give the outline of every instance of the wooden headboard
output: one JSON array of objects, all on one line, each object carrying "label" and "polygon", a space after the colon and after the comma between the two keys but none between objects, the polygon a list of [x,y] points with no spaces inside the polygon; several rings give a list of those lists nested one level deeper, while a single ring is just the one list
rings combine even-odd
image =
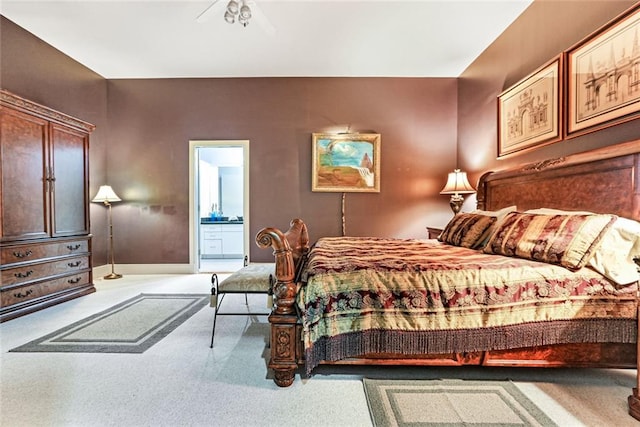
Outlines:
[{"label": "wooden headboard", "polygon": [[640,221],[640,140],[628,142],[587,152],[495,172],[488,172],[481,177],[478,186],[477,201],[479,209],[492,210],[514,205],[521,211],[529,209],[544,207],[568,210],[585,210],[597,213],[610,213]]}]

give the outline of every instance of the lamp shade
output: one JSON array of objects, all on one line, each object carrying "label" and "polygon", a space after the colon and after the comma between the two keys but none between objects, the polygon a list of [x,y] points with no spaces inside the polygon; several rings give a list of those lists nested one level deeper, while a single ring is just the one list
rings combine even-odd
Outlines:
[{"label": "lamp shade", "polygon": [[97,195],[93,198],[92,202],[108,203],[122,201],[116,194],[112,188],[108,185],[102,185],[99,189]]},{"label": "lamp shade", "polygon": [[469,194],[477,192],[470,184],[468,180],[466,172],[463,172],[456,168],[454,171],[448,174],[448,179],[445,187],[441,190],[440,194],[446,195],[455,194]]}]

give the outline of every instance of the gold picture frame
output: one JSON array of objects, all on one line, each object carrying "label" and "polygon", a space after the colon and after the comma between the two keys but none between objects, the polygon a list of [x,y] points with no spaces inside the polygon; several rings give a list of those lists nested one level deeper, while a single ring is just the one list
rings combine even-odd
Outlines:
[{"label": "gold picture frame", "polygon": [[640,34],[640,3],[629,9],[590,36],[571,48],[567,53],[568,88],[567,101],[568,107],[566,137],[573,137],[605,128],[640,117],[640,43],[638,38]]},{"label": "gold picture frame", "polygon": [[348,133],[342,134],[312,133],[312,191],[317,192],[380,192],[380,134],[368,133]]},{"label": "gold picture frame", "polygon": [[559,55],[502,93],[498,97],[498,157],[503,157],[562,140],[563,68],[563,56]]}]

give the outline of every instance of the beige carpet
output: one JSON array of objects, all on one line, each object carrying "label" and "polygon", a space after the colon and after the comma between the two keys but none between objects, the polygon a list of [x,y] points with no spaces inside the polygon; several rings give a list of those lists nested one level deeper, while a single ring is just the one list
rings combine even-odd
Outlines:
[{"label": "beige carpet", "polygon": [[363,378],[365,392],[373,423],[375,427],[392,426],[506,426],[557,426],[554,422],[546,415],[512,383],[507,381],[437,380],[375,380]]}]

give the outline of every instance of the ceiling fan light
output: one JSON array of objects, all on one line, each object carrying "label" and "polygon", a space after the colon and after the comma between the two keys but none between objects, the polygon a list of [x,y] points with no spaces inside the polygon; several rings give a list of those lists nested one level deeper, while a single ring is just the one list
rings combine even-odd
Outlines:
[{"label": "ceiling fan light", "polygon": [[249,20],[245,18],[241,15],[238,20],[239,23],[244,27],[245,27],[249,24]]},{"label": "ceiling fan light", "polygon": [[246,20],[250,19],[251,17],[251,11],[248,5],[244,4],[243,5],[240,9],[240,17]]},{"label": "ceiling fan light", "polygon": [[231,13],[228,11],[226,11],[224,17],[225,21],[230,24],[233,24],[235,21],[235,16]]},{"label": "ceiling fan light", "polygon": [[230,0],[227,6],[227,12],[233,15],[237,15],[239,11],[239,6],[237,1],[235,0]]}]

